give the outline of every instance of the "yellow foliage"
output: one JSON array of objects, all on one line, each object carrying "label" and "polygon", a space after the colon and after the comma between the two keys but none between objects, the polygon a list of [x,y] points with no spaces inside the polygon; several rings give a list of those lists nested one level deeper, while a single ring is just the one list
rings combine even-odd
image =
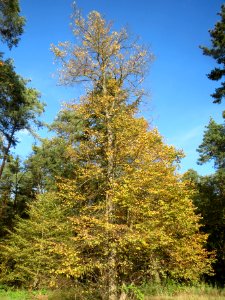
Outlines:
[{"label": "yellow foliage", "polygon": [[[145,119],[136,117],[142,94],[142,90],[134,89],[143,79],[148,52],[142,47],[132,45],[130,53],[126,50],[127,35],[125,31],[112,32],[110,23],[106,22],[98,12],[92,12],[86,20],[81,17],[75,20],[75,34],[79,40],[75,46],[67,42],[52,47],[56,57],[62,64],[61,80],[65,83],[75,83],[81,81],[91,81],[91,87],[79,103],[66,105],[65,110],[74,110],[82,121],[80,138],[75,138],[65,127],[64,132],[69,139],[66,156],[73,161],[76,168],[70,179],[58,178],[58,190],[54,195],[63,210],[68,231],[65,237],[58,240],[50,237],[51,243],[47,252],[59,258],[57,267],[53,259],[51,273],[75,280],[88,280],[107,287],[109,295],[115,292],[109,291],[113,286],[158,279],[168,276],[181,279],[196,280],[204,273],[210,273],[211,269],[210,265],[211,261],[203,247],[207,236],[199,233],[199,218],[196,214],[191,199],[193,191],[187,188],[175,170],[183,153],[164,143],[162,138],[156,129],[151,129]],[[61,224],[55,224],[57,230],[61,230]],[[132,89],[128,83],[132,81]]]},{"label": "yellow foliage", "polygon": [[[113,285],[111,280],[119,282],[131,282],[168,275],[185,279],[196,280],[203,272],[210,273],[210,260],[203,246],[207,237],[199,232],[199,218],[196,214],[191,199],[193,192],[185,186],[176,170],[179,160],[183,157],[183,153],[164,143],[157,129],[150,129],[145,119],[135,117],[143,91],[135,88],[144,78],[146,62],[151,57],[144,47],[132,44],[130,52],[125,50],[128,37],[125,31],[115,32],[111,30],[112,24],[106,22],[98,12],[94,11],[85,19],[80,16],[75,21],[75,34],[78,41],[75,46],[69,43],[62,43],[51,48],[62,64],[61,80],[65,83],[75,83],[81,81],[90,81],[91,87],[78,104],[67,105],[67,109],[73,110],[82,117],[83,127],[83,138],[79,140],[79,147],[74,147],[72,143],[68,148],[68,155],[78,166],[74,175],[74,180],[62,180],[59,185],[59,194],[74,211],[70,218],[74,235],[71,241],[71,246],[83,265],[77,264],[77,270],[82,267],[85,276]],[[58,51],[63,51],[67,54],[61,61]],[[69,269],[63,269],[64,274],[70,274]],[[65,256],[70,253],[65,248]],[[132,81],[132,88],[127,84]],[[131,102],[131,95],[135,96]]]}]

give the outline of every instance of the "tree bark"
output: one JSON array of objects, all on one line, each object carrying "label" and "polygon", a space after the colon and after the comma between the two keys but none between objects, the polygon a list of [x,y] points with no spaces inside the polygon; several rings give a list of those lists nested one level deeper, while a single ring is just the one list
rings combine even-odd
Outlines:
[{"label": "tree bark", "polygon": [[8,140],[8,144],[4,151],[3,159],[0,167],[0,180],[1,180],[4,169],[6,162],[6,161],[8,157],[9,151],[12,144],[12,140],[15,132],[15,128],[13,128],[12,132],[9,139]]},{"label": "tree bark", "polygon": [[[112,188],[114,176],[114,165],[113,133],[111,123],[112,113],[110,110],[110,104],[106,102],[106,115],[107,137],[107,151],[106,155],[107,163],[107,181],[106,204],[106,210],[108,225],[113,224],[114,216],[113,197],[112,192]],[[108,284],[109,300],[117,300],[117,296],[116,271],[116,249],[110,241],[112,237],[109,231],[108,242],[109,253],[108,264]],[[103,95],[107,97],[106,77],[103,71]]]},{"label": "tree bark", "polygon": [[[2,178],[2,176],[5,166],[8,156],[10,148],[12,143],[12,139],[15,132],[15,128],[13,128],[13,130],[8,141],[8,144],[4,151],[3,159],[0,167],[0,181]],[[4,211],[5,208],[7,204],[6,199],[4,201],[4,197],[3,196],[3,201],[1,201],[0,206],[0,218],[2,218]]]}]

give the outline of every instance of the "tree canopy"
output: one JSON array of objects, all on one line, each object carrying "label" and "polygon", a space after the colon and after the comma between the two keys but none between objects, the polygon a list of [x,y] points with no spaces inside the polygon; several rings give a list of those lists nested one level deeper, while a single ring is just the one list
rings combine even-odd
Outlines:
[{"label": "tree canopy", "polygon": [[[216,23],[214,29],[210,30],[209,31],[211,38],[212,46],[210,47],[201,46],[204,55],[210,56],[215,59],[216,63],[220,66],[215,68],[208,74],[208,78],[215,81],[223,80],[225,73],[225,60],[224,56],[225,42],[225,5],[222,5],[220,13],[218,14],[221,18],[221,20]],[[221,82],[221,86],[217,88],[216,87],[215,93],[212,94],[214,104],[215,103],[221,103],[221,102],[225,95],[225,82]]]},{"label": "tree canopy", "polygon": [[21,16],[20,17],[20,12],[19,1],[17,0],[0,0],[0,33],[1,39],[5,44],[6,42],[8,46],[11,50],[12,47],[17,45],[20,39],[20,35],[23,33],[23,29],[25,22],[25,18]]},{"label": "tree canopy", "polygon": [[218,124],[212,119],[211,118],[208,126],[207,126],[205,131],[204,134],[202,144],[199,146],[198,151],[200,154],[199,161],[198,159],[199,164],[203,164],[212,160],[216,169],[220,169],[225,168],[225,124]]},{"label": "tree canopy", "polygon": [[[11,151],[18,143],[18,133],[23,130],[27,131],[33,134],[36,127],[41,125],[39,118],[44,109],[44,105],[39,101],[39,92],[35,89],[28,87],[28,82],[15,72],[13,64],[11,60],[3,60],[1,56],[0,75],[1,80],[0,83],[0,214],[2,227],[1,234],[6,231],[4,227],[5,225],[11,227],[16,214],[22,214],[25,207],[24,199],[28,200],[27,196],[31,196],[32,194],[29,184],[27,187],[27,192],[23,187],[24,198],[18,196],[22,189],[21,182],[19,187],[18,178],[21,167],[16,163],[12,156]],[[24,180],[27,176],[22,176]]]},{"label": "tree canopy", "polygon": [[0,120],[1,156],[0,179],[4,169],[5,163],[11,147],[14,147],[17,143],[17,138],[16,134],[22,130],[27,130],[32,132],[32,124],[37,126],[41,125],[38,119],[44,108],[43,104],[39,100],[39,92],[35,89],[28,87],[27,86],[28,81],[25,80],[15,72],[14,67],[11,60],[2,60],[2,64],[0,66],[0,75],[2,79],[0,83]]}]

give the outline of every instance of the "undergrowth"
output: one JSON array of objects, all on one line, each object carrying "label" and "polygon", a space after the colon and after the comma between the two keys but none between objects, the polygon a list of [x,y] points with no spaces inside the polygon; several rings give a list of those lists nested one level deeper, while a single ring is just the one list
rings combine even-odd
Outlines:
[{"label": "undergrowth", "polygon": [[[178,283],[174,281],[169,281],[162,283],[146,283],[138,287],[134,285],[123,286],[122,289],[127,295],[126,300],[225,300],[225,289],[222,289],[205,284],[200,284],[190,285]],[[75,300],[107,300],[102,294],[101,289],[90,289],[84,286],[66,289],[44,290],[35,291],[27,290],[17,290],[4,286],[0,286],[0,300]]]}]

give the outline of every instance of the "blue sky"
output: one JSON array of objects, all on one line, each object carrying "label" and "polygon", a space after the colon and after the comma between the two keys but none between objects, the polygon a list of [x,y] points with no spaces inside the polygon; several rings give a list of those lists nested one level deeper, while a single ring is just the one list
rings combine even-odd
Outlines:
[{"label": "blue sky", "polygon": [[[224,104],[219,105],[213,104],[210,95],[218,84],[209,80],[206,75],[215,65],[215,61],[211,58],[202,55],[199,45],[210,46],[210,38],[208,30],[213,28],[215,24],[219,19],[218,13],[223,2],[222,0],[91,0],[77,0],[77,5],[82,9],[83,15],[87,15],[91,10],[96,10],[103,14],[107,20],[114,20],[114,29],[118,30],[122,27],[127,26],[132,35],[138,35],[143,43],[149,46],[155,56],[155,60],[152,64],[144,85],[150,95],[147,105],[143,106],[142,113],[159,131],[164,137],[166,143],[173,144],[176,148],[185,150],[186,158],[182,160],[180,172],[193,168],[203,175],[213,172],[212,165],[198,166],[196,162],[198,156],[196,149],[202,141],[204,128],[212,117],[218,122],[222,122],[221,114],[224,109]],[[12,57],[15,62],[17,72],[23,76],[32,80],[32,86],[36,88],[41,92],[43,101],[47,103],[46,111],[43,117],[47,122],[51,122],[59,110],[63,101],[67,101],[77,96],[77,87],[69,88],[58,86],[56,77],[52,74],[56,73],[56,67],[53,63],[53,56],[50,50],[50,43],[56,44],[60,41],[68,40],[73,41],[73,37],[69,26],[72,0],[21,0],[21,11],[27,20],[25,31],[17,48],[9,52],[4,45],[2,50],[6,57]],[[23,131],[20,135],[21,142],[15,151],[24,157],[31,151],[32,138]]]}]

